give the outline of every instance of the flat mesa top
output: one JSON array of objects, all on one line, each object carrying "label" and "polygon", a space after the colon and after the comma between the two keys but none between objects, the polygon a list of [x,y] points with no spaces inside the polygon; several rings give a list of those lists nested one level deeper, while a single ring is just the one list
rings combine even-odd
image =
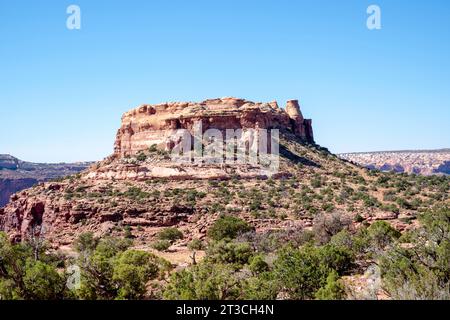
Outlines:
[{"label": "flat mesa top", "polygon": [[209,99],[199,102],[169,102],[157,104],[144,104],[125,113],[122,118],[133,118],[141,116],[156,115],[164,115],[172,117],[177,116],[181,117],[201,115],[218,115],[222,114],[224,116],[247,111],[258,111],[264,113],[272,113],[283,114],[290,113],[289,110],[295,110],[294,113],[300,113],[300,108],[297,100],[290,100],[288,101],[285,109],[280,108],[277,101],[267,102],[254,102],[243,99],[230,97],[223,98]]}]

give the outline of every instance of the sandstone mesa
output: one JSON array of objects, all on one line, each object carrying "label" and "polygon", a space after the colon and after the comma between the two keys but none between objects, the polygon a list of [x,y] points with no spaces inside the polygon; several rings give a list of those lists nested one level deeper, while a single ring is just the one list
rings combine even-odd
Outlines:
[{"label": "sandstone mesa", "polygon": [[[278,129],[302,143],[314,144],[312,121],[304,118],[297,100],[288,101],[285,109],[280,108],[276,102],[258,103],[235,98],[208,99],[202,102],[178,102],[153,105],[142,105],[123,114],[121,126],[117,133],[113,155],[98,163],[68,182],[45,183],[12,196],[10,202],[4,209],[0,209],[0,229],[8,232],[15,242],[24,239],[33,225],[46,226],[46,237],[57,244],[69,244],[80,231],[93,231],[99,234],[107,233],[118,224],[151,228],[174,225],[188,221],[190,216],[197,212],[207,212],[208,208],[194,208],[177,203],[168,203],[150,197],[146,204],[123,201],[125,197],[113,197],[116,192],[122,194],[126,192],[129,183],[135,184],[162,178],[173,182],[162,186],[168,188],[173,188],[181,185],[180,181],[217,179],[221,180],[236,177],[247,179],[268,178],[260,167],[250,164],[241,164],[233,166],[220,166],[212,164],[182,164],[174,163],[163,153],[171,150],[174,137],[180,129],[193,130],[194,122],[201,122],[203,131],[213,128],[223,131],[227,129]],[[147,150],[156,145],[158,152],[149,154],[145,161],[136,162],[136,155]],[[113,202],[119,201],[118,206],[107,203],[99,203],[91,199],[92,195],[110,197]],[[82,221],[89,221],[88,226],[79,226]],[[205,225],[201,225],[198,232],[205,231]],[[277,176],[282,176],[288,172],[282,172]],[[90,190],[86,194],[79,190]],[[141,232],[147,236],[149,232]]]},{"label": "sandstone mesa", "polygon": [[[363,169],[339,159],[314,142],[311,120],[304,119],[297,101],[289,101],[284,110],[275,103],[256,103],[234,98],[224,98],[195,103],[170,103],[158,105],[143,105],[124,114],[121,126],[117,134],[113,155],[77,175],[58,181],[44,183],[11,196],[10,203],[4,208],[0,208],[0,230],[6,231],[14,243],[26,239],[33,228],[43,232],[44,237],[55,249],[69,245],[82,232],[92,232],[98,236],[111,235],[117,237],[123,236],[125,226],[129,228],[138,245],[146,246],[153,241],[156,233],[163,227],[174,226],[181,229],[186,237],[177,244],[181,247],[194,238],[203,239],[210,225],[224,212],[231,212],[250,222],[258,232],[300,230],[313,227],[314,212],[324,209],[320,194],[312,203],[299,201],[300,193],[311,189],[313,179],[326,179],[328,186],[338,187],[342,185],[341,175],[346,176],[355,191],[359,186],[354,177],[360,176],[369,181],[374,180]],[[280,169],[277,175],[270,176],[253,164],[222,165],[190,163],[186,164],[173,163],[167,153],[172,146],[171,142],[178,129],[192,130],[193,122],[201,121],[203,129],[280,129]],[[365,221],[389,220],[400,230],[415,226],[402,222],[406,219],[414,219],[415,212],[403,209],[397,213],[374,206],[360,214]],[[333,202],[333,209],[351,217],[359,213],[358,208],[364,208],[364,202],[359,200],[354,205],[354,210],[348,211],[345,203]],[[269,203],[254,203],[256,194],[261,193],[261,200],[268,196],[277,198]],[[230,190],[218,185],[217,181],[229,182]],[[380,197],[374,192],[371,197]]]},{"label": "sandstone mesa", "polygon": [[223,98],[221,99],[210,99],[198,103],[192,102],[178,102],[153,105],[142,105],[128,112],[123,115],[121,128],[118,130],[113,155],[121,157],[135,154],[153,145],[157,145],[161,148],[170,149],[171,139],[178,129],[186,129],[192,132],[195,122],[201,122],[203,131],[212,128],[221,130],[232,129],[247,129],[251,128],[291,130],[296,135],[306,142],[314,143],[311,119],[304,119],[297,100],[291,100],[287,102],[285,109],[281,109],[276,101],[268,103],[257,103],[236,98]]}]

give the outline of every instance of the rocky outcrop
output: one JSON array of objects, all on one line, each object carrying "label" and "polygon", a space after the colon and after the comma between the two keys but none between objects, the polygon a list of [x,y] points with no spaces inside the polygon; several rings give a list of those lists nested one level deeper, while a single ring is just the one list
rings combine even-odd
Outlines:
[{"label": "rocky outcrop", "polygon": [[[115,144],[114,154],[80,173],[57,181],[41,183],[34,187],[14,194],[7,205],[0,209],[0,231],[5,231],[13,242],[22,241],[31,235],[43,236],[48,244],[56,249],[70,244],[83,232],[93,232],[96,236],[133,237],[137,246],[147,246],[157,238],[157,234],[163,227],[176,226],[185,234],[184,244],[195,238],[204,239],[208,229],[221,213],[234,214],[248,221],[259,231],[296,230],[314,227],[314,214],[331,210],[351,216],[356,225],[365,222],[371,223],[377,220],[388,220],[400,230],[414,227],[415,215],[412,209],[398,208],[397,213],[383,205],[368,211],[366,201],[350,199],[351,193],[363,185],[370,199],[378,197],[388,189],[374,184],[378,178],[331,155],[326,149],[314,144],[311,121],[304,118],[297,100],[288,101],[285,109],[281,109],[276,102],[256,103],[234,98],[224,98],[195,103],[170,103],[159,105],[145,105],[124,114]],[[202,132],[208,129],[240,129],[250,132],[254,129],[280,129],[278,165],[277,170],[271,171],[260,163],[244,162],[220,162],[196,161],[178,162],[171,158],[170,143],[180,129],[194,131],[196,122],[201,122]],[[20,171],[20,163],[6,158],[4,172]],[[431,195],[439,192],[425,186],[425,191]],[[202,137],[202,151],[209,146]],[[327,194],[326,204],[322,195],[324,190]],[[378,199],[382,205],[387,204],[384,199]],[[357,222],[356,214],[364,221]],[[316,181],[320,182],[321,187],[317,187]],[[353,207],[350,213],[348,203]]]},{"label": "rocky outcrop", "polygon": [[154,145],[164,149],[170,149],[170,143],[178,129],[188,129],[192,134],[195,125],[201,124],[202,133],[209,129],[217,129],[225,132],[226,129],[280,129],[292,131],[295,135],[304,141],[310,143],[314,142],[311,120],[304,119],[297,100],[288,101],[285,110],[281,109],[276,102],[264,103],[257,103],[236,98],[224,98],[220,99],[211,99],[200,102],[180,102],[151,105],[142,105],[124,114],[121,126],[117,133],[114,154],[118,157],[133,155]]},{"label": "rocky outcrop", "polygon": [[12,170],[16,170],[19,168],[20,164],[20,160],[10,155],[4,154],[0,154],[0,170],[5,170],[3,169]]},{"label": "rocky outcrop", "polygon": [[[25,190],[11,197],[10,203],[4,208],[0,208],[0,230],[7,232],[11,241],[16,242],[26,239],[36,232],[53,244],[57,246],[71,243],[78,234],[84,232],[93,232],[99,235],[110,233],[111,229],[119,226],[146,227],[152,228],[157,227],[171,226],[187,220],[190,216],[196,213],[197,209],[190,205],[160,200],[149,196],[144,203],[137,203],[133,198],[129,198],[125,195],[117,196],[111,201],[100,204],[96,199],[89,196],[89,194],[96,194],[106,197],[108,185],[104,184],[100,185],[94,180],[89,180],[89,185],[81,180],[72,182],[50,183],[44,183],[39,186],[40,190],[35,193]],[[116,183],[116,187],[127,189],[126,184]],[[77,191],[76,197],[70,198],[66,196],[73,193]],[[141,235],[145,237],[152,236],[152,233]]]},{"label": "rocky outcrop", "polygon": [[[14,242],[25,239],[36,226],[52,244],[58,246],[71,242],[78,233],[90,231],[100,235],[115,232],[126,226],[145,229],[140,235],[145,243],[154,235],[151,229],[185,223],[195,216],[201,216],[210,212],[210,200],[202,198],[205,203],[193,205],[192,201],[182,201],[162,195],[173,189],[181,188],[181,184],[200,186],[206,192],[208,180],[226,180],[239,178],[248,183],[270,177],[275,179],[284,175],[290,176],[286,163],[280,172],[273,173],[259,163],[212,163],[207,161],[180,163],[172,160],[168,153],[173,147],[172,143],[180,130],[185,129],[193,134],[200,124],[202,136],[208,129],[217,129],[225,135],[227,128],[249,133],[254,129],[280,129],[284,137],[288,136],[292,141],[314,143],[311,121],[304,118],[297,100],[288,101],[285,110],[279,107],[277,102],[257,103],[235,98],[222,98],[193,103],[178,102],[155,105],[143,105],[124,114],[115,143],[114,154],[76,176],[56,182],[44,182],[35,188],[22,191],[12,196],[9,204],[0,211],[0,230],[6,231]],[[4,173],[25,172],[19,160],[11,157],[4,160]],[[27,168],[33,167],[35,172],[40,172],[39,167],[28,164]],[[209,144],[203,139],[203,149]],[[205,230],[203,224],[198,229]],[[248,135],[239,139],[248,139]]]}]

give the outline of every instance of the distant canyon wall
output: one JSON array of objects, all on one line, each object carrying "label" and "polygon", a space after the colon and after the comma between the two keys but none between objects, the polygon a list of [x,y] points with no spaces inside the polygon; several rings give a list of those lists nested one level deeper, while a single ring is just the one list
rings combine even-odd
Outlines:
[{"label": "distant canyon wall", "polygon": [[391,171],[399,173],[404,173],[426,175],[443,174],[450,175],[450,149],[441,149],[443,150],[411,151],[374,152],[360,153],[347,153],[337,155],[341,158],[353,162],[371,169],[375,169],[383,171]]},{"label": "distant canyon wall", "polygon": [[0,155],[0,207],[5,206],[9,201],[11,195],[22,190],[29,188],[41,182],[47,181],[79,172],[89,167],[90,162],[86,162],[70,164],[60,163],[62,164],[50,164],[34,163],[22,161],[10,155]]}]

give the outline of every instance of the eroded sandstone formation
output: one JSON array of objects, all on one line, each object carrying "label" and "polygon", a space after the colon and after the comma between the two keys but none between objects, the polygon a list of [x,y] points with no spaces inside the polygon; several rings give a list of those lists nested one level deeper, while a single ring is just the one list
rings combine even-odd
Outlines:
[{"label": "eroded sandstone formation", "polygon": [[279,107],[276,101],[268,103],[257,103],[236,98],[224,98],[220,99],[211,99],[200,102],[180,102],[151,105],[142,105],[124,114],[121,126],[117,133],[115,145],[115,155],[119,157],[133,155],[154,145],[164,149],[170,149],[170,141],[179,129],[186,129],[192,132],[195,124],[201,123],[203,132],[211,128],[223,131],[227,129],[280,129],[289,130],[306,142],[313,144],[314,140],[311,120],[303,118],[298,101],[294,100],[288,101],[284,110]]},{"label": "eroded sandstone formation", "polygon": [[[286,150],[287,158],[281,164],[280,171],[273,172],[259,163],[216,164],[205,161],[181,163],[172,160],[169,155],[174,139],[182,128],[192,132],[201,124],[201,134],[212,128],[225,133],[228,128],[248,133],[255,129],[279,129],[284,138],[308,150],[303,142],[314,144],[311,120],[304,119],[297,100],[288,101],[285,109],[280,108],[276,102],[266,103],[257,103],[235,98],[209,99],[200,103],[182,102],[153,105],[143,105],[124,114],[115,143],[114,154],[79,174],[68,177],[58,182],[48,182],[13,195],[9,204],[0,210],[0,230],[7,232],[13,241],[25,240],[36,227],[44,227],[45,238],[56,246],[70,243],[81,232],[92,231],[99,235],[107,234],[126,226],[146,229],[141,234],[143,243],[154,236],[154,228],[188,223],[193,216],[200,216],[215,212],[211,207],[211,200],[207,196],[194,205],[191,200],[185,203],[166,195],[172,190],[181,189],[209,194],[214,188],[209,188],[208,181],[239,179],[250,186],[262,179],[288,177],[292,164],[288,157],[308,165],[315,163],[310,159],[306,160]],[[209,221],[199,220],[197,229],[204,231]],[[248,137],[243,134],[242,141]]]}]

